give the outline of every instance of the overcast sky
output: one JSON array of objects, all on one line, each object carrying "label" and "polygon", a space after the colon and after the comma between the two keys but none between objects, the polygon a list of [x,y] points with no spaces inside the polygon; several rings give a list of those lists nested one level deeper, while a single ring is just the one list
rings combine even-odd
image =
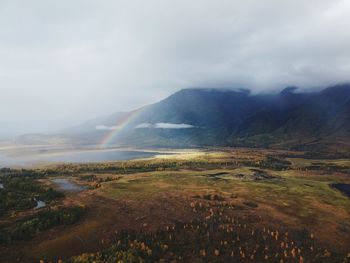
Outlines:
[{"label": "overcast sky", "polygon": [[330,84],[349,81],[350,75],[350,1],[344,0],[210,0],[160,0],[156,1],[142,0],[109,1],[99,0],[52,0],[32,1],[0,0],[0,122],[19,122],[42,129],[54,129],[78,123],[87,119],[120,111],[130,110],[161,99],[181,88],[192,87],[246,87],[258,92],[276,89],[289,85],[295,85],[305,88],[326,86]]}]

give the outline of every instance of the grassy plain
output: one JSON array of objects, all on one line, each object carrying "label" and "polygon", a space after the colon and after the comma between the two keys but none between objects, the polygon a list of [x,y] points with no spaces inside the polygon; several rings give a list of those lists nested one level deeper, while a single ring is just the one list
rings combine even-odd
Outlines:
[{"label": "grassy plain", "polygon": [[[6,253],[5,262],[11,258],[20,262],[32,262],[42,259],[48,262],[61,259],[76,262],[116,262],[117,258],[123,262],[136,262],[142,259],[152,261],[207,262],[224,262],[230,257],[237,262],[259,262],[263,259],[272,262],[298,262],[302,260],[322,262],[349,262],[350,256],[350,199],[338,190],[329,186],[334,183],[350,184],[350,159],[304,159],[301,152],[241,149],[215,149],[210,151],[190,152],[172,155],[161,155],[151,159],[93,164],[65,164],[39,168],[48,174],[40,178],[40,183],[59,191],[51,180],[56,177],[63,177],[88,186],[88,190],[76,193],[66,193],[65,198],[60,201],[62,206],[80,205],[86,208],[86,215],[76,224],[56,227],[39,233],[31,240],[1,248],[0,253]],[[176,247],[181,245],[164,239],[165,231],[174,226],[187,229],[185,225],[190,226],[188,231],[176,232],[172,234],[187,246],[181,250]],[[239,244],[236,236],[219,231],[228,226],[236,227],[233,233],[238,233],[245,243]],[[153,254],[143,253],[146,249],[137,239],[153,240],[147,247],[153,249]],[[154,247],[159,236],[168,249]],[[215,231],[219,232],[204,242],[200,237]],[[191,234],[203,241],[195,241],[190,238],[184,238]],[[130,235],[125,240],[125,231],[135,235],[130,242]],[[290,239],[285,240],[285,233],[290,234]],[[193,246],[196,242],[203,247]],[[239,224],[231,222],[235,218]],[[298,233],[306,233],[302,238]],[[206,229],[203,233],[199,231],[202,228]],[[192,229],[198,229],[198,233]],[[229,240],[234,237],[235,241]]]}]

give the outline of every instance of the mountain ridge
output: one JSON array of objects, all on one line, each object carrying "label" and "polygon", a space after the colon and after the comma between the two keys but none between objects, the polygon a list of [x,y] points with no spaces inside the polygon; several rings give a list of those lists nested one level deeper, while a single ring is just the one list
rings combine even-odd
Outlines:
[{"label": "mountain ridge", "polygon": [[[127,118],[127,123],[120,132],[116,132],[115,139],[110,143],[115,146],[160,147],[224,146],[275,147],[294,149],[334,149],[334,145],[341,145],[339,149],[350,149],[347,141],[350,137],[350,84],[342,84],[311,92],[300,92],[297,87],[288,87],[277,93],[265,94],[253,94],[247,90],[241,89],[222,89],[202,88],[183,89],[156,103],[143,107],[136,116],[128,121],[128,113],[118,113],[105,117],[91,120],[81,125],[62,132],[68,136],[74,136],[77,142],[84,144],[97,144],[108,134],[123,121]],[[193,125],[193,127],[184,129],[180,128],[179,124]],[[96,130],[97,125],[102,125],[107,130]],[[163,125],[153,125],[158,123],[163,123]]]}]

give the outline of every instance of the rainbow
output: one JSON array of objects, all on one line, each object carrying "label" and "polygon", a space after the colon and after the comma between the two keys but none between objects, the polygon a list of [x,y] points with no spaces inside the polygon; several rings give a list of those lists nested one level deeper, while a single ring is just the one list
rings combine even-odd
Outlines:
[{"label": "rainbow", "polygon": [[132,111],[128,113],[122,118],[119,120],[112,130],[103,137],[99,144],[98,143],[99,148],[105,148],[110,144],[111,144],[113,140],[126,126],[138,116],[140,115],[140,113],[147,107],[143,107],[136,110]]}]

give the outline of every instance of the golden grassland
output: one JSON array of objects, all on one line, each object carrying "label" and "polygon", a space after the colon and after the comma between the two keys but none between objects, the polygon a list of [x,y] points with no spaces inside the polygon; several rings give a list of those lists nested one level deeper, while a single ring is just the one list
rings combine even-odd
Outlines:
[{"label": "golden grassland", "polygon": [[[168,252],[161,247],[152,247],[154,251],[160,249],[158,260],[194,262],[195,255],[200,255],[198,262],[214,261],[221,262],[234,258],[238,262],[303,262],[307,260],[315,260],[319,262],[347,262],[350,250],[350,199],[329,185],[333,183],[350,183],[350,159],[312,160],[300,157],[300,153],[283,151],[240,149],[222,149],[210,151],[186,152],[170,155],[160,155],[151,159],[93,164],[64,164],[47,167],[60,172],[39,180],[44,184],[55,187],[51,180],[55,176],[65,177],[78,183],[88,185],[90,189],[77,193],[67,193],[61,205],[66,206],[77,204],[87,207],[87,213],[79,223],[69,226],[59,227],[40,233],[32,240],[2,250],[11,258],[13,251],[17,252],[15,257],[22,262],[31,262],[42,259],[46,262],[64,260],[83,253],[91,253],[70,259],[76,262],[103,262],[101,254],[95,254],[99,251],[108,251],[112,263],[116,259],[131,263],[130,247],[137,247],[136,262],[140,261],[142,256],[146,258],[158,257],[153,253],[146,253],[151,246],[145,247],[140,240],[148,239],[153,240],[152,246],[157,242],[154,233],[161,230],[160,235],[166,235],[167,228],[174,226],[184,228],[188,227],[188,232],[184,231],[173,233],[177,239],[191,248],[191,243],[185,241],[185,236],[205,235],[214,230],[219,233],[199,244],[207,247],[192,248],[187,251],[175,252],[175,243],[170,240],[165,242]],[[119,235],[124,231],[135,233],[135,240],[127,240]],[[299,242],[297,233],[301,231],[308,233],[306,239]],[[260,242],[260,247],[269,246],[268,251],[253,248]],[[293,238],[286,242],[285,235],[288,231]],[[242,245],[237,240],[238,235],[247,243]],[[232,235],[228,235],[227,228],[231,231],[231,227],[238,230],[233,230]],[[207,227],[214,222],[216,227],[211,230]],[[231,223],[234,217],[239,223]],[[289,161],[289,165],[282,164],[285,160]],[[307,247],[312,240],[313,248]],[[118,243],[116,250],[110,248]],[[253,235],[252,231],[257,234],[260,239]],[[275,165],[281,161],[282,166]],[[281,235],[276,238],[276,232]]]}]

